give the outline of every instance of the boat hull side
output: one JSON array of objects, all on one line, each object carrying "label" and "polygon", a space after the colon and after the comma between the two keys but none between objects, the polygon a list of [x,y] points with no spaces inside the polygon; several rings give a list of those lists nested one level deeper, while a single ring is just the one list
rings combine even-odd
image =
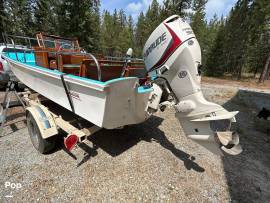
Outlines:
[{"label": "boat hull side", "polygon": [[[104,83],[98,81],[95,83],[90,83],[78,77],[76,78],[70,75],[66,75],[65,80],[70,91],[72,100],[76,114],[98,126],[103,128],[112,129],[127,125],[140,123],[146,120],[148,116],[146,112],[147,104],[150,93],[150,90],[143,93],[138,92],[138,78],[129,78],[109,81]],[[70,105],[62,84],[61,77],[62,72],[34,68],[23,63],[12,60],[8,60],[12,71],[19,80],[30,88],[58,104],[71,111]]]}]

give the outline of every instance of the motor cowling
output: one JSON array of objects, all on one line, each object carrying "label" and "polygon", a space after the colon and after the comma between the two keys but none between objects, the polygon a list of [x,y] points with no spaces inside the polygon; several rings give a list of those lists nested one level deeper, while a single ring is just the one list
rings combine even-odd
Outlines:
[{"label": "motor cowling", "polygon": [[[204,98],[201,89],[201,51],[200,46],[189,24],[184,21],[178,16],[174,15],[162,22],[153,32],[150,36],[145,45],[143,52],[144,59],[147,70],[152,79],[152,83],[157,83],[154,81],[162,79],[166,81],[167,87],[162,86],[162,95],[165,91],[174,97],[173,105],[176,111],[176,116],[180,122],[187,137],[198,143],[214,153],[222,154],[220,148],[227,153],[235,155],[241,153],[242,150],[239,144],[239,138],[237,134],[230,131],[231,122],[235,122],[235,115],[239,112],[229,112],[219,105],[208,101]],[[212,128],[214,122],[220,123],[219,121],[228,121],[226,127],[218,128]],[[154,88],[153,94],[159,95],[161,91],[155,92],[155,90],[160,88]],[[155,96],[160,100],[161,96]]]}]

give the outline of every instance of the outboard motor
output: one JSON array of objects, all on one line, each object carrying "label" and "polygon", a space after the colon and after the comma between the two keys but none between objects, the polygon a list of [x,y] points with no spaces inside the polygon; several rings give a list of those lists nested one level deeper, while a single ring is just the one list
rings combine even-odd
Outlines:
[{"label": "outboard motor", "polygon": [[148,112],[152,112],[170,105],[174,106],[176,112],[176,116],[179,120],[187,137],[191,139],[216,154],[220,154],[224,151],[229,154],[236,155],[242,152],[242,148],[239,144],[239,136],[234,132],[230,132],[231,122],[236,122],[235,116],[238,112],[229,112],[219,105],[208,101],[204,98],[201,89],[201,50],[198,42],[190,26],[178,16],[175,15],[168,18],[155,29],[147,41],[143,51],[144,59],[147,70],[152,79],[152,86],[154,90],[149,103]]}]

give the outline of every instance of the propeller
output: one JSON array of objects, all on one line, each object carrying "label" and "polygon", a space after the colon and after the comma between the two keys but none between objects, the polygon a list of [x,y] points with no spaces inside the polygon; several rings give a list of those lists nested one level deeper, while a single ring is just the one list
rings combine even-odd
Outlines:
[{"label": "propeller", "polygon": [[230,131],[227,131],[223,132],[217,132],[217,136],[221,144],[222,144],[221,149],[225,152],[231,155],[237,155],[241,153],[243,151],[241,145],[239,144],[240,140],[239,139],[239,135],[235,132]]}]

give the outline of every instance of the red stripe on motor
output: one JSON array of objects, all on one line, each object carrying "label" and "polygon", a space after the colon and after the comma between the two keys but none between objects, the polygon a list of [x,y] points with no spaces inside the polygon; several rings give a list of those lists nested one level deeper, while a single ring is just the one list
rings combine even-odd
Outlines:
[{"label": "red stripe on motor", "polygon": [[172,37],[173,42],[171,46],[170,47],[159,61],[152,69],[155,69],[153,68],[158,67],[164,63],[168,58],[177,48],[182,42],[179,38],[171,28],[165,24],[164,24],[169,31]]}]

